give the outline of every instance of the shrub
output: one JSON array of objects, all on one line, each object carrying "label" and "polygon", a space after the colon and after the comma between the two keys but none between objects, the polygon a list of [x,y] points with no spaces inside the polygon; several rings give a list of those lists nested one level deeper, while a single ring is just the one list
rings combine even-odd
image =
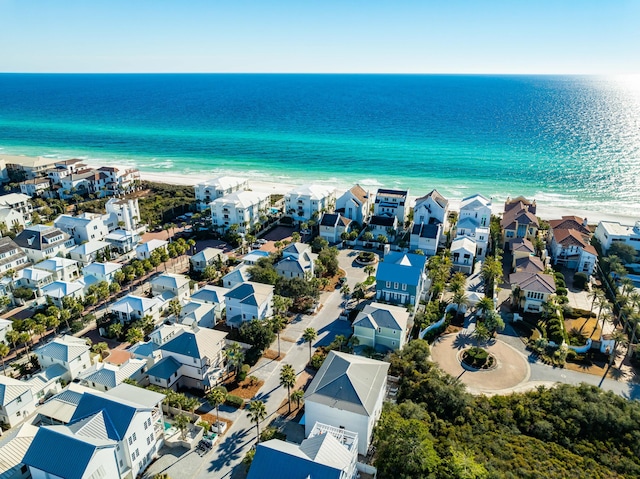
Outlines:
[{"label": "shrub", "polygon": [[566,356],[566,359],[569,360],[577,360],[575,359],[579,356],[578,355],[576,351],[572,349],[568,349]]},{"label": "shrub", "polygon": [[277,428],[272,426],[269,426],[262,431],[260,435],[260,441],[263,442],[273,439],[286,440],[286,434],[285,434]]},{"label": "shrub", "polygon": [[556,288],[556,292],[558,296],[567,296],[568,292],[567,288],[565,287],[561,287],[561,286]]},{"label": "shrub", "polygon": [[556,286],[562,288],[566,288],[566,282],[563,280],[556,278],[555,280]]},{"label": "shrub", "polygon": [[563,274],[559,272],[555,272],[554,274],[554,278],[557,280],[559,279],[563,281],[564,283],[565,279],[565,278]]},{"label": "shrub", "polygon": [[325,357],[323,354],[317,353],[313,355],[309,364],[311,368],[318,370],[319,370],[322,365],[324,361]]},{"label": "shrub", "polygon": [[241,381],[245,380],[250,369],[250,365],[246,364],[243,364],[238,375],[238,381]]},{"label": "shrub", "polygon": [[225,403],[227,405],[232,407],[239,408],[243,407],[244,403],[244,399],[238,396],[229,394],[226,398]]},{"label": "shrub", "polygon": [[579,272],[574,274],[573,282],[574,286],[582,290],[587,290],[588,288],[588,277],[585,273]]}]

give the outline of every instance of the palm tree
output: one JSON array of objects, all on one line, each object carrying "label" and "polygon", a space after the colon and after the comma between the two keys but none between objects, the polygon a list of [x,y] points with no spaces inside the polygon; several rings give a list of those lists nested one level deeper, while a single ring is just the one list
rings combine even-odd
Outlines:
[{"label": "palm tree", "polygon": [[0,359],[2,363],[2,366],[4,374],[6,377],[5,362],[5,357],[9,354],[10,350],[9,346],[4,343],[0,343]]},{"label": "palm tree", "polygon": [[278,359],[281,355],[280,338],[280,333],[284,328],[286,324],[285,318],[281,316],[277,315],[272,318],[271,322],[274,332],[276,332],[278,344]]},{"label": "palm tree", "polygon": [[67,330],[70,330],[69,320],[71,317],[71,313],[68,309],[64,309],[60,311],[60,319],[65,322],[65,323]]},{"label": "palm tree", "polygon": [[304,396],[304,391],[300,389],[291,393],[290,398],[296,402],[296,409],[300,409],[300,404],[303,400]]},{"label": "palm tree", "polygon": [[91,348],[94,353],[99,354],[101,358],[104,358],[106,353],[110,350],[106,342],[100,342],[95,344]]},{"label": "palm tree", "polygon": [[635,288],[635,286],[633,282],[630,278],[622,278],[620,281],[621,289],[621,293],[624,295],[629,295]]},{"label": "palm tree", "polygon": [[176,427],[180,430],[181,435],[181,439],[185,439],[186,431],[191,421],[189,417],[183,414],[180,414],[175,418],[174,423]]},{"label": "palm tree", "polygon": [[488,329],[482,324],[477,323],[475,328],[472,334],[472,338],[476,341],[476,348],[480,348],[482,344],[484,344],[490,337],[490,333]]},{"label": "palm tree", "polygon": [[228,364],[234,367],[234,370],[236,374],[240,366],[244,360],[244,355],[241,348],[240,343],[234,342],[225,349],[225,354]]},{"label": "palm tree", "polygon": [[477,309],[482,317],[486,316],[486,314],[495,309],[493,299],[487,296],[482,297],[476,305],[476,309]]},{"label": "palm tree", "polygon": [[343,335],[336,335],[334,339],[334,343],[337,342],[339,347],[339,352],[341,352],[342,345],[347,341],[347,338]]},{"label": "palm tree", "polygon": [[366,266],[365,266],[363,270],[364,270],[365,274],[367,274],[368,277],[372,276],[375,272],[375,267],[372,265],[368,265]]},{"label": "palm tree", "polygon": [[[624,332],[616,329],[612,335],[612,339],[614,340],[614,345],[613,350],[610,355],[609,361],[609,365],[613,364],[613,363],[617,354],[617,349],[619,345],[629,346],[629,340],[627,336]],[[620,364],[621,366],[624,359],[624,354]]]},{"label": "palm tree", "polygon": [[219,406],[223,404],[226,400],[228,394],[226,388],[221,386],[213,389],[206,397],[208,402],[216,409],[217,417],[217,423],[219,423]]},{"label": "palm tree", "polygon": [[143,341],[144,337],[142,330],[138,328],[133,327],[132,326],[127,333],[126,340],[131,344],[135,344],[139,342]]},{"label": "palm tree", "polygon": [[20,332],[16,331],[17,330],[10,329],[6,334],[6,340],[10,342],[11,343],[14,350],[16,349],[16,346],[20,340]]},{"label": "palm tree", "polygon": [[290,392],[291,388],[295,386],[296,378],[296,373],[294,368],[289,364],[284,364],[281,370],[280,377],[280,385],[287,388],[288,404],[288,412],[291,413],[291,403]]},{"label": "palm tree", "polygon": [[311,361],[312,347],[312,343],[317,337],[317,332],[314,328],[310,327],[309,327],[304,330],[302,337],[304,341],[305,342],[309,343],[309,361]]},{"label": "palm tree", "polygon": [[[599,298],[597,303],[598,305],[598,314],[596,320],[596,326],[591,334],[595,333],[603,311],[610,311],[611,309],[611,303],[604,296],[600,298]],[[604,326],[604,320],[603,322],[603,328]]]},{"label": "palm tree", "polygon": [[605,295],[604,291],[600,289],[594,288],[588,295],[588,299],[592,300],[590,311],[593,315],[593,310],[596,303],[600,299],[605,297]]},{"label": "palm tree", "polygon": [[260,434],[259,423],[265,419],[267,415],[266,407],[263,401],[258,400],[254,400],[249,404],[247,416],[250,418],[251,422],[254,422],[256,426],[257,438],[258,444],[260,440]]},{"label": "palm tree", "polygon": [[457,305],[456,306],[456,316],[460,315],[462,306],[466,306],[469,304],[469,300],[464,291],[459,291],[454,293],[452,300],[453,304]]}]

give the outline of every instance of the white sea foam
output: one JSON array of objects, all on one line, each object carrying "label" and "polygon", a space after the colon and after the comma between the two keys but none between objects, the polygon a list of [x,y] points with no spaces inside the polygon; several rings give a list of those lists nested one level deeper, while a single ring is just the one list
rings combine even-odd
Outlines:
[{"label": "white sea foam", "polygon": [[376,179],[372,178],[366,178],[364,179],[358,180],[358,183],[363,186],[376,186],[380,187],[385,185]]}]

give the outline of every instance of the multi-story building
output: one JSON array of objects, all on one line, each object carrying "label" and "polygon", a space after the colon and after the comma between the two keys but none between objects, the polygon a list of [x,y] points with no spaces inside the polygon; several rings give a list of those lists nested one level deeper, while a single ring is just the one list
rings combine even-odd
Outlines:
[{"label": "multi-story building", "polygon": [[106,213],[112,217],[106,222],[110,232],[117,229],[134,230],[140,225],[140,212],[138,203],[138,199],[121,199],[111,198],[105,203]]},{"label": "multi-story building", "polygon": [[22,248],[31,262],[36,263],[48,258],[52,258],[56,256],[65,256],[74,245],[74,240],[69,235],[58,228],[44,225],[32,225],[18,234],[15,239],[15,243]]},{"label": "multi-story building", "polygon": [[[31,197],[21,193],[11,193],[0,196],[0,208],[10,208],[20,213],[24,219],[24,223],[28,224],[31,222],[32,216],[33,208],[30,202]],[[10,224],[6,226],[10,228]]]},{"label": "multi-story building", "polygon": [[83,371],[91,366],[90,348],[87,344],[85,339],[64,335],[34,350],[34,353],[37,357],[42,368],[46,368],[54,364],[58,364],[65,368],[67,372],[62,378],[68,381],[73,380]]},{"label": "multi-story building", "polygon": [[371,194],[358,184],[355,184],[352,188],[348,190],[336,200],[336,212],[349,219],[356,222],[361,225],[368,219],[370,212],[372,201]]},{"label": "multi-story building", "polygon": [[0,374],[0,422],[10,427],[13,427],[26,419],[35,409],[34,399],[31,386],[28,383],[18,380]]},{"label": "multi-story building", "polygon": [[140,181],[140,175],[139,170],[132,168],[102,167],[97,170],[101,175],[104,175],[103,186],[105,192],[106,193],[100,196],[111,195],[115,195],[131,191],[136,183]]},{"label": "multi-story building", "polygon": [[426,278],[425,269],[427,257],[423,255],[412,254],[408,253],[388,253],[379,264],[376,274],[376,299],[383,300],[390,303],[403,305],[408,304],[415,306],[421,299],[424,289]]},{"label": "multi-story building", "polygon": [[414,224],[441,224],[445,227],[447,219],[449,202],[435,189],[428,194],[417,199],[415,203],[413,217]]},{"label": "multi-story building", "polygon": [[227,324],[233,327],[239,328],[242,323],[248,321],[255,319],[265,319],[273,315],[272,307],[274,287],[266,284],[250,282],[246,282],[238,285],[225,294],[225,298],[227,314]]},{"label": "multi-story building", "polygon": [[151,298],[142,297],[128,294],[111,305],[111,311],[122,324],[141,319],[145,316],[151,316],[155,320],[161,311],[163,301],[157,297]]},{"label": "multi-story building", "polygon": [[55,280],[72,282],[78,279],[80,272],[80,267],[78,262],[74,260],[60,257],[54,257],[37,263],[32,267],[53,273]]},{"label": "multi-story building", "polygon": [[335,207],[336,198],[335,195],[335,188],[323,185],[306,185],[293,189],[285,194],[285,212],[293,217],[297,221],[306,221],[314,218],[318,218],[323,211],[332,211]]},{"label": "multi-story building", "polygon": [[612,244],[617,243],[623,243],[632,246],[640,255],[640,221],[636,222],[634,226],[624,225],[618,222],[601,221],[596,228],[595,235],[602,247],[603,253],[608,251]]},{"label": "multi-story building", "polygon": [[228,176],[223,176],[216,178],[207,180],[199,184],[195,185],[196,206],[199,212],[209,209],[210,202],[236,192],[249,190],[249,184],[247,179]]},{"label": "multi-story building", "polygon": [[7,271],[11,270],[15,271],[26,266],[28,262],[27,254],[9,237],[0,238],[0,276],[3,276]]},{"label": "multi-story building", "polygon": [[550,227],[548,238],[552,261],[556,264],[560,264],[565,266],[570,269],[590,275],[593,273],[597,259],[598,254],[594,247],[590,244],[591,236],[591,232],[587,225],[587,220],[576,216],[565,216],[558,220],[552,220],[548,222]]},{"label": "multi-story building", "polygon": [[6,164],[9,173],[13,173],[16,176],[21,176],[25,179],[33,178],[44,175],[48,169],[52,168],[58,160],[53,158],[41,157],[16,156],[10,155],[1,155],[0,157]]},{"label": "multi-story building", "polygon": [[404,225],[407,219],[410,206],[408,202],[408,190],[381,189],[383,188],[377,190],[374,206],[374,215],[381,216],[395,216],[400,226]]},{"label": "multi-story building", "polygon": [[536,237],[539,226],[538,220],[536,216],[536,204],[535,200],[531,201],[521,196],[513,199],[508,198],[505,203],[503,216],[501,222],[501,226],[503,234],[505,248],[514,238],[526,238],[532,241]]},{"label": "multi-story building", "polygon": [[158,295],[164,295],[168,293],[171,296],[178,299],[183,300],[189,297],[190,291],[190,278],[184,275],[169,273],[164,273],[150,280],[152,294],[155,296]]},{"label": "multi-story building", "polygon": [[364,345],[383,350],[397,350],[403,347],[407,339],[407,335],[410,329],[408,326],[409,320],[409,313],[405,308],[373,302],[365,306],[362,311],[358,314],[352,325],[353,329],[353,335],[358,338],[360,345]]},{"label": "multi-story building", "polygon": [[50,189],[51,183],[49,178],[42,177],[38,177],[20,182],[20,189],[22,193],[31,197],[42,196],[46,191]]},{"label": "multi-story building", "polygon": [[109,230],[106,224],[104,215],[100,215],[88,213],[84,213],[75,216],[64,214],[57,217],[54,222],[54,226],[65,232],[74,239],[75,243],[79,245],[84,242],[95,241],[103,241],[109,232]]},{"label": "multi-story building", "polygon": [[214,200],[210,205],[211,209],[212,224],[214,228],[219,228],[226,231],[233,225],[237,225],[237,229],[238,233],[246,233],[257,225],[261,223],[261,217],[266,214],[269,207],[269,194],[253,191],[239,191]]}]

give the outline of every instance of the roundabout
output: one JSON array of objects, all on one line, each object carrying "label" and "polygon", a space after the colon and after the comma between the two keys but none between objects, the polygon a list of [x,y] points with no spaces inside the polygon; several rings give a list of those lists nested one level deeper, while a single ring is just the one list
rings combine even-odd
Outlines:
[{"label": "roundabout", "polygon": [[475,346],[475,341],[465,332],[455,334],[451,334],[441,337],[431,345],[431,358],[442,370],[455,377],[465,384],[470,392],[476,394],[499,394],[506,393],[528,381],[530,373],[530,367],[525,357],[513,347],[500,340],[492,340],[484,348],[488,354],[486,359],[493,356],[494,360],[490,366],[483,369],[464,363],[463,358],[468,350]]}]

